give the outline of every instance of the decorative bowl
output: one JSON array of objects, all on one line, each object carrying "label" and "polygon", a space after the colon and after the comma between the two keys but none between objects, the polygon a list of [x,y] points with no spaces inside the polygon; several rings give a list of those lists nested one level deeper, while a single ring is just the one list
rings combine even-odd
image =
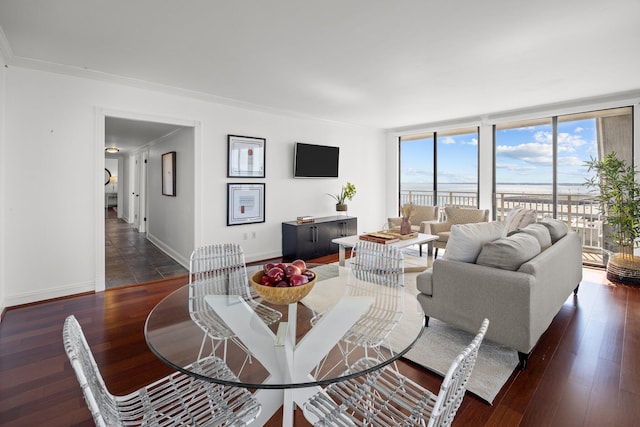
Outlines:
[{"label": "decorative bowl", "polygon": [[308,295],[313,288],[317,280],[317,275],[314,274],[314,278],[307,283],[302,285],[291,287],[273,287],[262,285],[261,286],[260,281],[265,272],[261,270],[253,274],[250,278],[251,285],[259,295],[261,297],[266,301],[273,304],[282,305],[296,303]]}]

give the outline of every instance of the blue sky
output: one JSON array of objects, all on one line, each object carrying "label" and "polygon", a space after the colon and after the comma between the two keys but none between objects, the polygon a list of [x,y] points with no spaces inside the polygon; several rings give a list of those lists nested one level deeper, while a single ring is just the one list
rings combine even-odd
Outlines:
[{"label": "blue sky", "polygon": [[[552,127],[550,122],[548,125],[541,125],[496,131],[496,156],[497,182],[508,183],[552,183]],[[587,175],[587,169],[583,164],[593,156],[597,156],[595,119],[586,119],[576,121],[558,122],[558,183],[583,184]]]},{"label": "blue sky", "polygon": [[[531,126],[497,131],[496,157],[497,183],[552,183],[552,129],[550,120],[548,125]],[[595,119],[586,119],[558,123],[558,183],[570,183],[583,184],[587,175],[587,170],[583,163],[597,153]],[[452,136],[438,137],[438,183],[475,183],[477,179],[477,152],[478,146],[477,133]],[[433,183],[433,138],[412,141],[403,141],[401,153],[401,183]]]}]

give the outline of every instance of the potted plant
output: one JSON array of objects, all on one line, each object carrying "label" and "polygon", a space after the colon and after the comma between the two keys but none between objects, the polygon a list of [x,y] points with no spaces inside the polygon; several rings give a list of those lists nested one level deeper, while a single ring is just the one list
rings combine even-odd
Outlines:
[{"label": "potted plant", "polygon": [[336,200],[336,211],[347,211],[347,206],[345,202],[348,200],[351,201],[356,194],[356,188],[354,184],[347,182],[346,185],[342,186],[340,193],[336,194],[332,194],[326,193]]},{"label": "potted plant", "polygon": [[640,284],[640,257],[634,257],[635,240],[640,236],[640,185],[636,180],[636,169],[617,157],[616,153],[612,152],[600,160],[593,158],[586,162],[589,171],[596,174],[586,180],[586,186],[599,189],[599,193],[596,197],[606,226],[612,230],[612,241],[618,248],[618,253],[609,257],[607,264],[607,278],[615,282],[631,284]]}]

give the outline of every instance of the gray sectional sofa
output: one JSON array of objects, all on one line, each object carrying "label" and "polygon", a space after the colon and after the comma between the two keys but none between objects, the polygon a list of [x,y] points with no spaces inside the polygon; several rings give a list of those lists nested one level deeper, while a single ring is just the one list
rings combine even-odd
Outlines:
[{"label": "gray sectional sofa", "polygon": [[485,317],[492,323],[485,338],[518,351],[522,370],[524,369],[530,352],[572,292],[577,293],[582,274],[581,242],[577,233],[569,232],[565,223],[549,219],[517,229],[507,235],[505,224],[498,222],[458,225],[453,227],[444,257],[434,261],[433,267],[417,277],[418,299],[428,320],[432,317],[473,333]]}]

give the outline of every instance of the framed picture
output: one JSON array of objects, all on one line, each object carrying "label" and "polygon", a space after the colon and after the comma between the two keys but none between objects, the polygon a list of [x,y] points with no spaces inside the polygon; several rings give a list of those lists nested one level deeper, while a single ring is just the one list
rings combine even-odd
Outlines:
[{"label": "framed picture", "polygon": [[265,149],[266,139],[233,135],[228,135],[228,162],[227,177],[250,178],[265,178]]},{"label": "framed picture", "polygon": [[173,152],[169,152],[162,155],[162,194],[168,196],[176,196],[176,153],[174,150]]},{"label": "framed picture", "polygon": [[227,226],[244,224],[265,222],[265,183],[256,184],[242,183],[227,183],[227,203],[228,207],[227,222]]}]

